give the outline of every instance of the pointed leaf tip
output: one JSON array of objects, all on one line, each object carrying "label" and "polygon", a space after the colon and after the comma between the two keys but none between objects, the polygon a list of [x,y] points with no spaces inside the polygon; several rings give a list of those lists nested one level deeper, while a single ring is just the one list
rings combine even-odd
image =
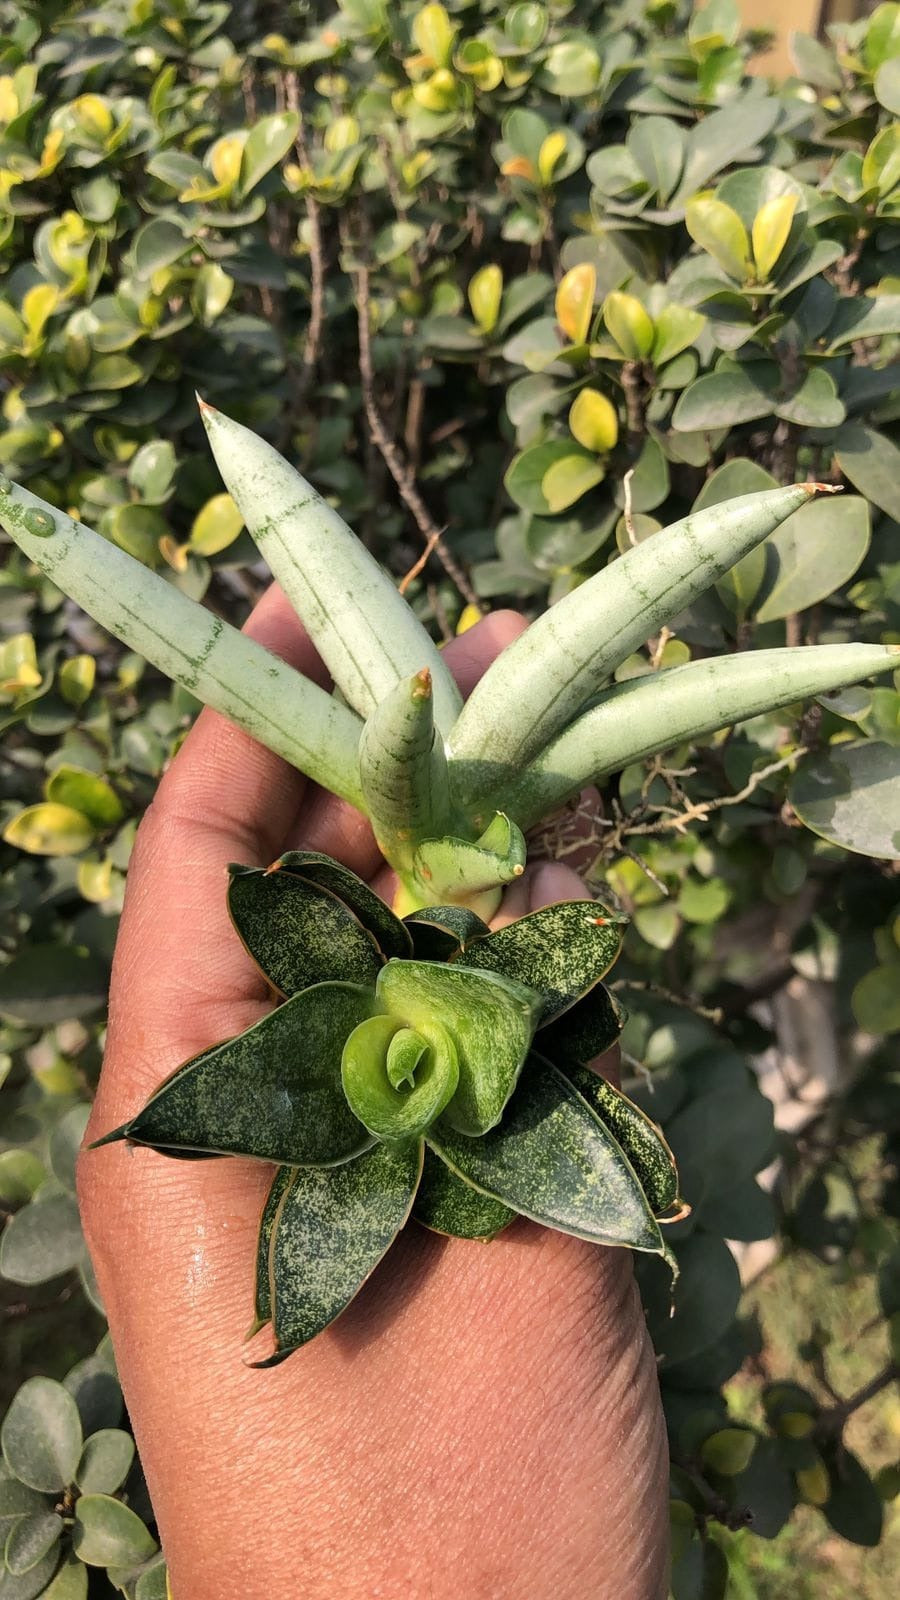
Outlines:
[{"label": "pointed leaf tip", "polygon": [[125,1123],[115,1128],[103,1136],[91,1142],[86,1146],[86,1150],[94,1150],[114,1142],[127,1140],[131,1119]]},{"label": "pointed leaf tip", "polygon": [[216,408],[208,402],[204,398],[199,391],[195,391],[195,397],[200,413],[205,423],[207,418],[217,414]]},{"label": "pointed leaf tip", "polygon": [[826,484],[819,482],[810,482],[800,486],[809,492],[811,496],[818,494],[841,494],[845,491],[843,485]]},{"label": "pointed leaf tip", "polygon": [[412,695],[414,700],[424,700],[432,697],[432,675],[430,669],[426,667],[420,670],[414,677]]}]

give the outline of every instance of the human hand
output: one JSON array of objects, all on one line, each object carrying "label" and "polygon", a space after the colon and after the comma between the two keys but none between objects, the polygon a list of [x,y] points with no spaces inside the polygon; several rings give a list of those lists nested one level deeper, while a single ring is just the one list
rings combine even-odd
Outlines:
[{"label": "human hand", "polygon": [[[238,1348],[251,1316],[257,1227],[273,1168],[251,1160],[178,1161],[120,1145],[82,1154],[79,1189],[86,1232],[109,1318],[122,1384],[156,1514],[176,1600],[371,1600],[665,1600],[668,1521],[666,1453],[655,1366],[626,1250],[604,1249],[518,1220],[490,1245],[440,1238],[411,1225],[339,1321],[275,1370],[257,1372],[242,1365]],[[113,971],[107,1051],[87,1140],[126,1120],[180,1061],[247,1027],[270,1008],[267,987],[231,928],[225,903],[226,863],[265,864],[287,848],[319,849],[337,857],[390,898],[390,876],[359,813],[308,785],[287,764],[206,709],[164,779],[138,833]],[[271,589],[254,612],[246,631],[320,682],[322,667],[279,590]],[[446,656],[465,694],[524,622],[499,612],[448,646]],[[544,903],[585,894],[568,867],[533,867],[507,892],[498,923]]]}]

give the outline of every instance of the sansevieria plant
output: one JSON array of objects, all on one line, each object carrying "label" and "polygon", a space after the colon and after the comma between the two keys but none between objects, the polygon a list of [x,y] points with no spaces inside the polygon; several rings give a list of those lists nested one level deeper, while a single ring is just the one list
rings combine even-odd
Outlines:
[{"label": "sansevieria plant", "polygon": [[519,1214],[586,1239],[668,1256],[659,1225],[682,1213],[673,1158],[657,1126],[586,1064],[616,1041],[624,1017],[601,981],[619,951],[624,920],[592,900],[556,904],[491,933],[487,921],[527,861],[525,832],[591,783],[650,753],[898,666],[898,648],[855,644],[755,651],[698,662],[612,685],[617,666],[824,487],[808,483],[747,496],[693,514],[630,550],[555,605],[493,662],[464,707],[442,655],[387,576],[330,505],[267,443],[201,401],[202,414],[225,485],[324,660],[340,696],[318,687],[91,530],[0,475],[0,522],[34,563],[105,628],[312,778],[366,813],[399,885],[392,910],[347,868],[315,852],[291,851],[267,868],[231,867],[228,904],[238,935],[281,1000],[262,1022],[177,1067],[141,1111],[101,1142],[122,1138],[177,1156],[243,1154],[278,1164],[260,1226],[254,1329],[272,1323],[263,1365],[281,1360],[332,1321],[360,1288],[409,1218],[462,1239],[490,1239]]}]

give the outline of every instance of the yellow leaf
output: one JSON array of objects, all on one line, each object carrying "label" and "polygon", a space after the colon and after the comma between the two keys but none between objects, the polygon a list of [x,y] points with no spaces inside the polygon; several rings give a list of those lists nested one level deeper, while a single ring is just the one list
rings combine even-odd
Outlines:
[{"label": "yellow leaf", "polygon": [[69,113],[75,117],[82,131],[94,139],[105,140],[113,130],[114,120],[108,104],[104,98],[96,94],[86,93],[76,98],[69,106]]},{"label": "yellow leaf", "polygon": [[457,636],[461,635],[477,624],[482,619],[483,613],[477,605],[467,604],[463,609],[457,622],[456,631]]},{"label": "yellow leaf", "polygon": [[38,342],[46,323],[58,305],[61,297],[58,287],[51,284],[36,284],[25,293],[22,303],[22,313],[29,333],[32,346]]},{"label": "yellow leaf", "polygon": [[584,262],[577,265],[569,270],[560,281],[556,292],[555,307],[556,318],[560,327],[573,344],[580,345],[586,342],[593,314],[594,297],[596,289],[596,270],[593,264]]},{"label": "yellow leaf", "polygon": [[468,299],[474,317],[481,331],[486,335],[490,334],[496,325],[499,313],[503,286],[503,273],[499,265],[487,264],[474,274],[468,285]]},{"label": "yellow leaf", "polygon": [[12,77],[4,74],[0,79],[0,123],[7,124],[12,121],[19,113],[19,103]]},{"label": "yellow leaf", "polygon": [[189,541],[190,548],[196,555],[211,556],[226,548],[236,539],[244,524],[240,512],[229,494],[222,493],[212,497],[204,506],[193,521]]},{"label": "yellow leaf", "polygon": [[42,678],[38,665],[34,638],[28,633],[20,633],[9,638],[0,645],[0,692],[14,697],[40,685]]},{"label": "yellow leaf", "polygon": [[239,179],[245,140],[234,133],[222,137],[215,142],[207,153],[207,161],[215,179],[229,193]]},{"label": "yellow leaf", "polygon": [[570,430],[575,438],[584,448],[596,452],[607,452],[613,449],[618,439],[619,426],[617,411],[608,398],[596,389],[588,387],[582,389],[570,408],[568,420]]},{"label": "yellow leaf", "polygon": [[39,178],[49,175],[58,165],[62,155],[64,134],[62,128],[55,128],[47,133],[43,144],[39,167],[34,177]]},{"label": "yellow leaf", "polygon": [[336,118],[326,129],[324,137],[324,146],[331,153],[340,152],[353,147],[360,141],[360,124],[354,116],[345,115]]},{"label": "yellow leaf", "polygon": [[171,568],[180,574],[187,571],[189,563],[189,548],[187,544],[180,544],[172,535],[166,534],[159,538],[159,550],[164,559]]},{"label": "yellow leaf", "polygon": [[93,841],[94,829],[86,817],[69,806],[53,802],[42,802],[25,809],[12,818],[3,831],[3,839],[8,843],[29,853],[50,856],[64,856],[78,854]]},{"label": "yellow leaf", "polygon": [[65,660],[59,668],[58,685],[61,696],[69,704],[78,708],[84,704],[93,690],[96,674],[96,663],[93,657],[87,654],[80,654]]},{"label": "yellow leaf", "polygon": [[565,133],[558,128],[546,136],[541,145],[538,156],[538,170],[542,183],[546,186],[550,185],[554,171],[560,160],[566,152],[567,144]]},{"label": "yellow leaf", "polygon": [[753,253],[758,277],[761,283],[767,281],[787,242],[798,201],[796,195],[785,194],[772,199],[764,204],[754,219],[751,232]]},{"label": "yellow leaf", "polygon": [[685,213],[685,223],[690,236],[716,259],[729,276],[740,283],[746,282],[751,272],[750,241],[741,218],[730,206],[708,194],[700,194],[688,202]]},{"label": "yellow leaf", "polygon": [[412,92],[414,101],[424,109],[433,112],[442,112],[452,108],[457,99],[457,85],[455,77],[449,69],[439,68],[427,78],[414,85]]},{"label": "yellow leaf", "polygon": [[109,898],[112,889],[113,865],[107,858],[102,861],[81,861],[78,866],[77,881],[79,891],[85,899],[93,903],[101,903]]}]

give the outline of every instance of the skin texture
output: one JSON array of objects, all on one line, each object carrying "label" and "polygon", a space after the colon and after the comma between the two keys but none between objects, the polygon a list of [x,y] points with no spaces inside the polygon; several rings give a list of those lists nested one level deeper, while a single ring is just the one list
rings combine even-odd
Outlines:
[{"label": "skin texture", "polygon": [[[81,1154],[78,1185],[87,1235],[107,1309],[122,1383],[159,1524],[175,1600],[364,1600],[665,1600],[668,1520],[665,1442],[655,1370],[627,1252],[602,1249],[519,1221],[490,1245],[442,1239],[411,1226],[338,1323],[273,1371],[250,1371],[241,1362],[241,1340],[250,1320],[257,1226],[272,1168],[237,1158],[189,1163],[118,1145]],[[335,855],[390,896],[391,881],[362,817],[305,782],[283,762],[207,709],[169,770],[139,831],[114,965],[107,1056],[86,1140],[96,1138],[137,1110],[164,1075],[188,1056],[248,1026],[268,1008],[265,986],[230,927],[225,906],[225,863],[265,864],[286,848],[311,847]],[[277,588],[270,590],[246,630],[302,671],[325,681],[311,646]],[[446,655],[465,693],[525,623],[512,613],[497,613],[448,647]],[[568,867],[531,867],[507,896],[496,925],[540,904],[585,893]]]}]

